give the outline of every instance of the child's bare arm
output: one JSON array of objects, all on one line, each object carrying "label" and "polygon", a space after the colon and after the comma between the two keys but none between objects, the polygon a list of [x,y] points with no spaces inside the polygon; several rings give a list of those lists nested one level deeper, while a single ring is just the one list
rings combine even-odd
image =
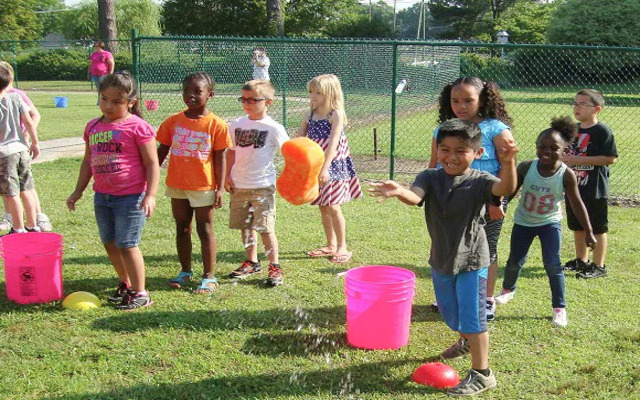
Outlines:
[{"label": "child's bare arm", "polygon": [[577,184],[577,179],[574,172],[571,169],[567,168],[563,177],[563,182],[566,194],[570,205],[576,217],[584,229],[585,235],[585,240],[587,247],[594,249],[597,240],[593,234],[592,229],[585,206],[580,196]]},{"label": "child's bare arm", "polygon": [[232,180],[230,174],[233,167],[235,163],[235,150],[232,148],[227,148],[225,153],[226,157],[225,187],[224,187],[227,192],[232,193],[234,189]]},{"label": "child's bare arm", "polygon": [[505,141],[502,147],[496,149],[497,154],[501,165],[500,180],[492,185],[492,194],[495,196],[507,196],[512,194],[515,190],[517,186],[516,155],[518,151],[514,141]]},{"label": "child's bare arm", "polygon": [[300,128],[298,130],[296,134],[296,137],[306,137],[307,135],[308,122],[310,115],[308,111],[303,117]]},{"label": "child's bare arm", "polygon": [[147,217],[150,217],[156,208],[156,199],[160,176],[160,172],[155,141],[150,141],[138,147],[145,167],[147,185],[146,194],[140,205],[140,209],[142,209]]},{"label": "child's bare arm", "polygon": [[391,180],[386,181],[378,182],[372,182],[368,190],[373,197],[380,197],[379,202],[383,201],[391,197],[396,197],[402,202],[409,205],[415,205],[419,204],[424,196],[424,190],[416,186],[411,186],[410,190]]},{"label": "child's bare arm", "polygon": [[158,164],[161,165],[164,161],[170,150],[170,146],[160,143],[157,149]]},{"label": "child's bare arm", "polygon": [[214,175],[217,186],[216,190],[214,208],[220,208],[224,204],[222,203],[224,190],[226,183],[226,165],[225,148],[220,150],[214,150],[213,154],[214,168]]},{"label": "child's bare arm", "polygon": [[67,206],[70,211],[74,211],[76,202],[81,198],[84,191],[88,185],[91,179],[92,175],[90,166],[91,158],[91,150],[88,144],[85,144],[85,152],[84,157],[82,161],[79,173],[76,186],[74,192],[67,198],[66,203]]},{"label": "child's bare arm", "polygon": [[435,168],[437,165],[437,145],[435,137],[433,137],[431,143],[431,151],[430,158],[428,166],[428,168]]},{"label": "child's bare arm", "polygon": [[[30,152],[33,159],[37,158],[40,153],[38,136],[37,135],[36,125],[28,112],[25,112],[20,115],[21,120],[25,127],[25,131],[28,137],[30,144]],[[27,136],[24,137],[27,138]]]}]

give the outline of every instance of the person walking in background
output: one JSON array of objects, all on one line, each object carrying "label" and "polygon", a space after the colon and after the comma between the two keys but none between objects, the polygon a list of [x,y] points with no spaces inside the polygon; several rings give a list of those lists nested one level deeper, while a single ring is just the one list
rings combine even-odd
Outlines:
[{"label": "person walking in background", "polygon": [[269,57],[268,57],[264,48],[260,47],[261,48],[256,48],[253,52],[253,56],[251,60],[251,63],[253,67],[253,80],[264,80],[269,81],[270,79],[269,73],[270,61]]},{"label": "person walking in background", "polygon": [[[512,122],[506,110],[505,103],[500,92],[498,85],[490,81],[484,81],[477,77],[462,77],[444,87],[441,92],[439,102],[439,123],[444,123],[447,119],[458,118],[477,123],[482,131],[482,142],[483,152],[481,157],[473,161],[472,168],[487,172],[499,177],[501,166],[497,156],[496,149],[503,147],[505,143],[513,141],[513,137],[510,126]],[[490,322],[495,316],[495,301],[493,295],[498,273],[498,255],[497,246],[506,211],[507,200],[503,199],[502,203],[497,205],[488,204],[484,228],[488,242],[491,262],[488,270],[487,287],[487,318]],[[429,168],[435,168],[437,164],[437,148],[436,139],[439,127],[434,131]],[[438,310],[435,302],[432,307]]]},{"label": "person walking in background", "polygon": [[344,108],[344,98],[342,89],[339,79],[334,74],[326,74],[317,76],[307,83],[307,87],[310,94],[310,112],[303,117],[301,126],[298,131],[298,136],[305,136],[319,144],[324,151],[325,158],[319,176],[320,192],[318,198],[310,204],[319,206],[326,241],[325,246],[309,251],[307,255],[311,257],[322,257],[331,256],[330,261],[336,263],[347,263],[352,258],[352,252],[347,249],[346,236],[346,224],[340,205],[362,196],[362,190],[352,162],[350,151],[344,129],[347,120]]},{"label": "person walking in background", "polygon": [[115,64],[113,56],[109,51],[105,50],[105,45],[103,41],[96,41],[93,46],[93,52],[90,56],[87,72],[87,77],[93,84],[97,91],[99,91],[99,86],[100,82],[104,76],[114,73]]},{"label": "person walking in background", "polygon": [[232,145],[227,125],[219,116],[208,110],[207,103],[214,95],[214,82],[210,75],[204,72],[195,72],[186,76],[182,81],[183,99],[187,109],[168,117],[160,126],[158,130],[157,140],[160,144],[158,148],[158,160],[161,165],[170,152],[166,183],[166,195],[171,198],[171,207],[176,226],[176,246],[181,269],[177,277],[169,280],[169,286],[176,289],[182,288],[193,278],[192,263],[192,221],[195,215],[196,229],[201,245],[203,272],[201,282],[194,292],[198,294],[211,294],[218,288],[218,282],[214,275],[217,252],[217,245],[214,233],[213,218],[214,208],[220,208],[223,203],[225,168],[224,150]]},{"label": "person walking in background", "polygon": [[140,117],[137,85],[132,75],[126,72],[105,76],[100,85],[100,109],[103,115],[90,121],[84,130],[85,151],[75,189],[65,202],[71,212],[93,177],[95,215],[101,239],[110,260],[121,282],[107,301],[117,304],[115,308],[126,311],[148,306],[153,303],[146,288],[144,259],[138,246],[146,219],[150,218],[156,207],[156,195],[160,175],[155,142],[155,130]]},{"label": "person walking in background", "polygon": [[575,259],[565,264],[565,270],[576,271],[577,278],[589,279],[607,276],[605,261],[607,246],[609,182],[610,171],[609,166],[616,162],[618,156],[616,144],[612,131],[609,127],[598,120],[598,115],[602,110],[605,104],[604,96],[600,91],[592,89],[583,89],[576,94],[573,105],[575,118],[579,121],[578,128],[578,134],[563,157],[563,161],[575,171],[581,197],[587,210],[590,222],[597,242],[593,251],[593,261],[588,260],[588,249],[585,243],[586,232],[576,215],[576,211],[569,202],[566,202],[568,228],[574,232]]}]

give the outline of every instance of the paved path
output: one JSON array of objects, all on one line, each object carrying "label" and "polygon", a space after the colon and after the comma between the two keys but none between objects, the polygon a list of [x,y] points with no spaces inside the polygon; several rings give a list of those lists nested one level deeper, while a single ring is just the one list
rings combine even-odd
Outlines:
[{"label": "paved path", "polygon": [[82,137],[75,137],[73,138],[67,138],[48,140],[40,142],[40,155],[31,163],[39,163],[51,161],[59,158],[80,157],[84,156],[85,144]]}]

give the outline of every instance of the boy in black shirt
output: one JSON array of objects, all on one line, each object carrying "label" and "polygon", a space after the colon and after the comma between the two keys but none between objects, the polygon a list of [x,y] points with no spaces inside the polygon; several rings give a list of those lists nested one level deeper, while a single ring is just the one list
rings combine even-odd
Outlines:
[{"label": "boy in black shirt", "polygon": [[565,264],[565,269],[577,271],[577,277],[587,279],[607,276],[605,261],[607,242],[608,223],[609,165],[615,163],[618,155],[613,134],[608,126],[598,121],[598,115],[605,103],[604,97],[600,91],[592,89],[582,89],[576,95],[574,101],[574,115],[579,122],[578,135],[563,157],[563,161],[571,167],[575,172],[581,197],[586,207],[597,243],[594,249],[592,262],[588,260],[588,249],[585,244],[585,232],[576,217],[568,201],[565,202],[566,206],[568,227],[574,232],[574,239],[576,254],[576,258]]}]

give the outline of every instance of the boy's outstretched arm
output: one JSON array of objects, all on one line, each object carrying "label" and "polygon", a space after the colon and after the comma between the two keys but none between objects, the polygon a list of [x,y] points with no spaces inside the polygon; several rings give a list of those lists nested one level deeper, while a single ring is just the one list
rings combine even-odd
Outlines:
[{"label": "boy's outstretched arm", "polygon": [[573,170],[567,168],[564,174],[563,179],[564,188],[572,210],[585,231],[585,242],[587,247],[592,249],[595,247],[597,240],[593,234],[592,229],[585,206],[580,196],[577,184],[577,179]]},{"label": "boy's outstretched arm", "polygon": [[501,165],[500,181],[493,184],[491,191],[494,196],[508,196],[515,192],[517,185],[516,156],[518,149],[513,140],[503,142],[503,147],[496,149],[499,161]]},{"label": "boy's outstretched arm", "polygon": [[391,197],[397,197],[402,202],[409,205],[415,205],[419,204],[424,196],[424,190],[418,187],[413,186],[409,189],[403,187],[395,181],[387,180],[388,181],[374,182],[370,184],[371,187],[367,189],[373,197],[380,197],[379,202]]}]

